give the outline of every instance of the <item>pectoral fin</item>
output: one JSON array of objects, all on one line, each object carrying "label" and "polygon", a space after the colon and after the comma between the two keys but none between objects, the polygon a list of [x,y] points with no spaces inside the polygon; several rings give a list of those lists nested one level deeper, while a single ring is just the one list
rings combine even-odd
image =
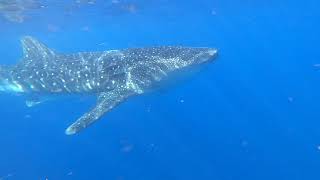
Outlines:
[{"label": "pectoral fin", "polygon": [[122,102],[128,97],[132,95],[126,91],[118,90],[114,90],[112,91],[106,92],[99,94],[96,106],[90,111],[86,113],[82,116],[76,121],[67,128],[65,132],[68,135],[72,135],[87,127],[99,119],[107,112],[109,111]]}]

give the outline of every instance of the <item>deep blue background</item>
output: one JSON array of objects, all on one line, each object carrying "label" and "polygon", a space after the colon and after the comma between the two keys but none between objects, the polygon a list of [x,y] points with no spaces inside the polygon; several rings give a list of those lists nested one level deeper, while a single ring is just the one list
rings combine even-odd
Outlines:
[{"label": "deep blue background", "polygon": [[[90,108],[94,103],[94,97],[64,97],[49,101],[33,108],[27,108],[24,103],[26,97],[4,94],[0,94],[0,178],[12,180],[35,180],[48,178],[48,180],[86,180],[90,179],[105,180],[234,180],[264,180],[275,179],[302,180],[320,179],[320,70],[316,64],[320,63],[320,20],[319,1],[275,0],[264,1],[242,0],[213,0],[181,1],[177,0],[139,1],[120,1],[119,5],[100,0],[96,5],[84,5],[71,9],[69,0],[65,3],[49,2],[47,8],[30,12],[29,17],[24,23],[7,22],[3,17],[0,21],[0,60],[2,64],[15,64],[22,55],[19,39],[25,35],[31,35],[39,39],[50,47],[62,52],[92,51],[156,45],[177,45],[218,47],[219,56],[216,62],[209,65],[201,72],[184,81],[163,89],[131,99],[109,113],[100,121],[76,136],[67,136],[63,133],[66,127]],[[65,12],[72,9],[72,14]]]}]

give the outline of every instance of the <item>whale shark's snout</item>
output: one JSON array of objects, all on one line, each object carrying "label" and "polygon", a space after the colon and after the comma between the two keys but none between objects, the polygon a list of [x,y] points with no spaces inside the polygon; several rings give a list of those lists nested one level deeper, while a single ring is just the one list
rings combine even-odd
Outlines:
[{"label": "whale shark's snout", "polygon": [[172,56],[169,58],[173,57],[176,60],[180,67],[178,69],[191,66],[202,64],[206,62],[210,62],[210,61],[214,60],[218,53],[218,51],[216,48],[202,47],[190,47],[192,48],[184,47],[180,47],[176,48],[170,48],[172,49],[172,53],[171,51]]},{"label": "whale shark's snout", "polygon": [[197,51],[199,52],[195,55],[194,62],[192,63],[196,64],[200,64],[214,60],[218,53],[218,50],[214,48],[196,48],[196,52]]}]

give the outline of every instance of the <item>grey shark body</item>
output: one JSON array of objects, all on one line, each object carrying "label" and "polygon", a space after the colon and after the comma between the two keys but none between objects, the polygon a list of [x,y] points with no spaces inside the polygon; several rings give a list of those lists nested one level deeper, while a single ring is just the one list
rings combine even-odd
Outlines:
[{"label": "grey shark body", "polygon": [[169,46],[165,47],[135,48],[119,50],[113,50],[98,52],[83,52],[71,54],[66,54],[58,53],[48,48],[43,44],[31,37],[24,37],[22,40],[23,52],[24,54],[22,59],[18,64],[8,67],[0,66],[0,91],[9,91],[17,93],[38,94],[36,95],[49,94],[93,94],[97,95],[97,102],[95,106],[67,128],[65,132],[69,135],[74,134],[85,128],[97,120],[103,115],[125,100],[129,97],[143,93],[150,89],[155,85],[170,77],[170,75],[186,68],[203,64],[215,58],[217,54],[217,50],[213,48],[194,48]]}]

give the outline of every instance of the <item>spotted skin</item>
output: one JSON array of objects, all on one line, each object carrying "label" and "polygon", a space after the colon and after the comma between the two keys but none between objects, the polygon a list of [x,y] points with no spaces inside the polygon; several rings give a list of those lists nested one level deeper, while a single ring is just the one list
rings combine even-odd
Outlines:
[{"label": "spotted skin", "polygon": [[24,55],[22,59],[19,63],[12,67],[0,68],[0,91],[13,91],[17,93],[42,94],[97,94],[97,104],[89,111],[67,128],[66,133],[69,135],[74,134],[85,128],[100,118],[107,112],[131,96],[144,93],[147,89],[152,89],[154,85],[164,80],[173,73],[191,66],[201,65],[215,58],[217,50],[213,48],[193,48],[174,46],[170,46],[143,48],[135,48],[119,50],[113,50],[98,52],[83,52],[71,54],[66,54],[58,53],[48,48],[43,44],[31,37],[23,37],[22,42]]}]

